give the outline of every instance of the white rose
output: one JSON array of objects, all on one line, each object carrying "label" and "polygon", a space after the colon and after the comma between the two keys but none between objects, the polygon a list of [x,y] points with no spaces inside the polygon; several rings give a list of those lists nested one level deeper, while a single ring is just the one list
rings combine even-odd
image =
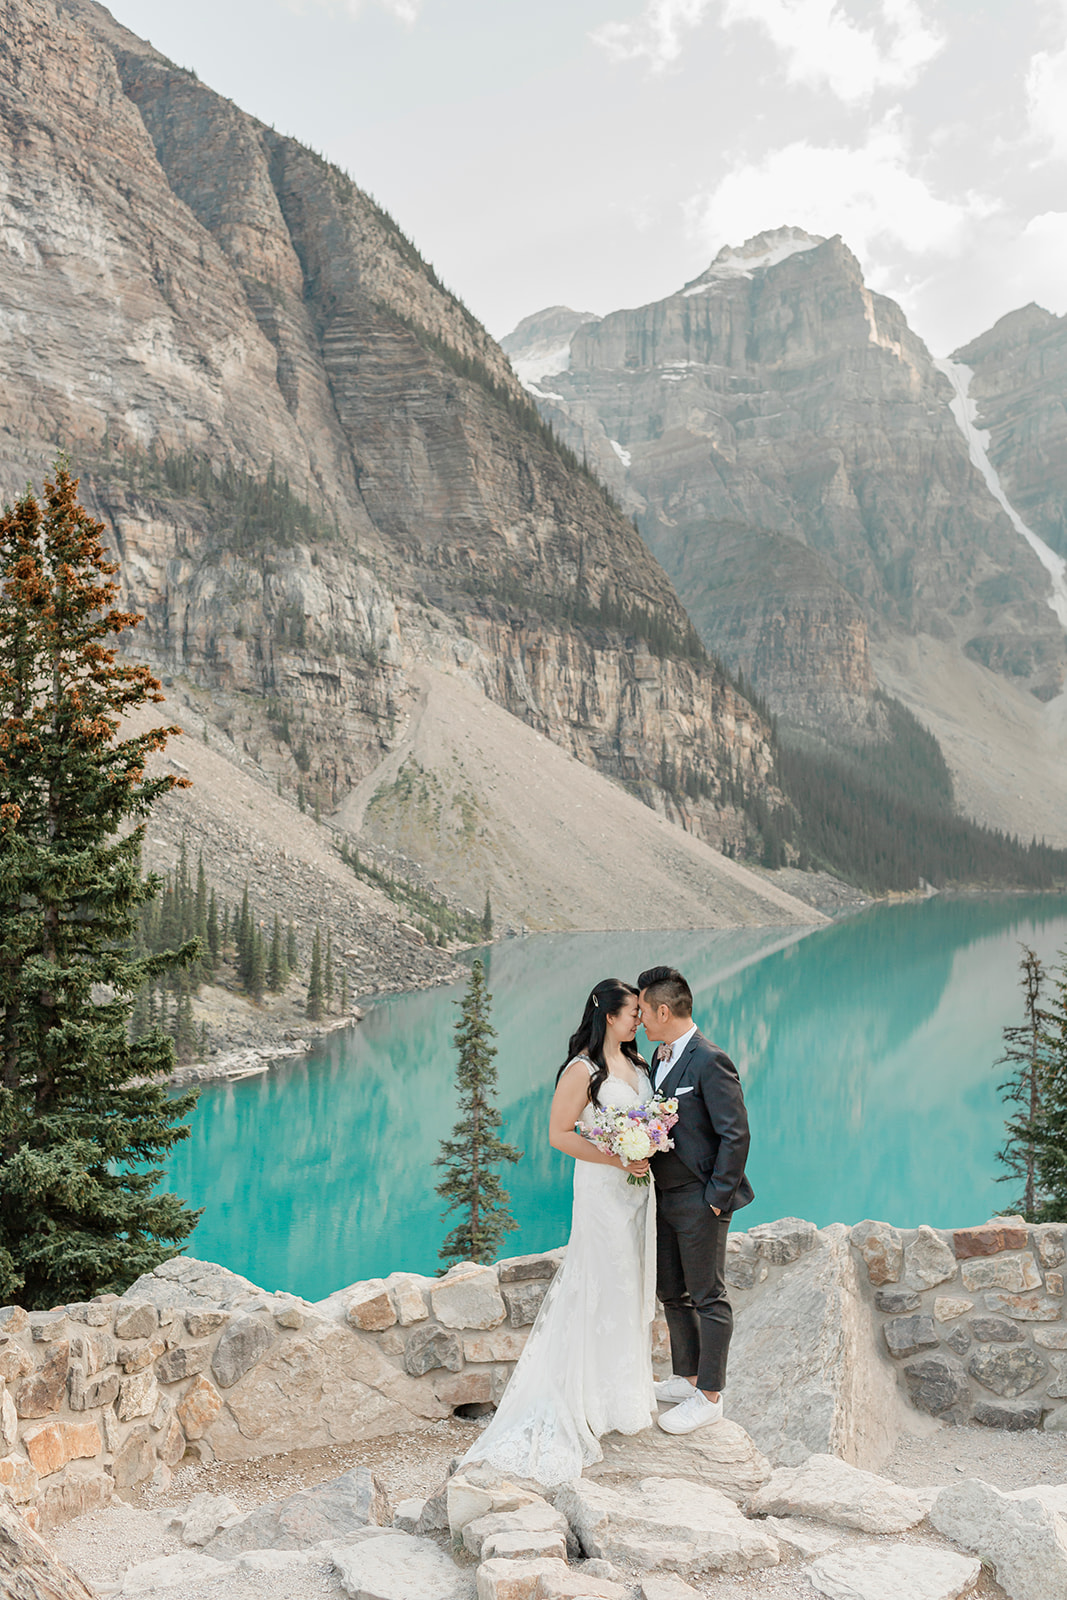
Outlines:
[{"label": "white rose", "polygon": [[619,1153],[623,1160],[630,1162],[646,1159],[652,1154],[654,1147],[648,1134],[643,1127],[634,1126],[624,1131],[619,1137]]}]

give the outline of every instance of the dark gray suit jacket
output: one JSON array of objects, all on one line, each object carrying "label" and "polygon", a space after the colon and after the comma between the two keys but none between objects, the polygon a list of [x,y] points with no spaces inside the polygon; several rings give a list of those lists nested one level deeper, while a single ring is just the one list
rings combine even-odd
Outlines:
[{"label": "dark gray suit jacket", "polygon": [[704,1201],[726,1216],[750,1203],[755,1196],[744,1172],[750,1141],[748,1119],[738,1072],[730,1058],[696,1031],[657,1094],[678,1099],[678,1120],[671,1132],[675,1149],[652,1157],[651,1169],[654,1180],[662,1187],[673,1187],[679,1178],[678,1161],[704,1183]]}]

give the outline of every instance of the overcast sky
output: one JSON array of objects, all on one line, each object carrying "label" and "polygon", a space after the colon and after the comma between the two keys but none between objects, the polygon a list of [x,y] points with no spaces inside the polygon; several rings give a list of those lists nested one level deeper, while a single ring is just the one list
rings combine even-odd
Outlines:
[{"label": "overcast sky", "polygon": [[720,246],[785,223],[843,237],[860,258],[871,286],[895,297],[938,356],[1028,300],[1067,313],[1067,0],[425,0],[112,0],[115,17],[246,109],[328,155],[387,208],[448,283],[499,338],[527,313],[558,303],[599,313],[660,298],[703,270]]}]

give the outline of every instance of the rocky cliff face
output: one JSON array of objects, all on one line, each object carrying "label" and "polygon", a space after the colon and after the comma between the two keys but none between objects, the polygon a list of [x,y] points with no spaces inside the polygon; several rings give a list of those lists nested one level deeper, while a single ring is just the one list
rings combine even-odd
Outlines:
[{"label": "rocky cliff face", "polygon": [[1067,320],[1031,304],[1002,317],[992,328],[956,352],[954,358],[974,370],[969,396],[977,402],[979,426],[989,431],[989,455],[1011,503],[1029,526],[1057,552],[1067,557]]},{"label": "rocky cliff face", "polygon": [[[148,615],[138,643],[161,670],[212,690],[217,715],[266,771],[292,786],[302,777],[329,806],[369,773],[400,734],[413,702],[411,667],[421,658],[468,675],[497,703],[711,839],[742,839],[745,827],[729,793],[767,791],[771,754],[760,718],[702,656],[676,592],[631,525],[548,436],[501,352],[387,216],[340,171],[249,117],[115,23],[93,0],[0,0],[0,163],[6,176],[3,278],[7,338],[0,362],[0,478],[12,494],[63,445],[84,473],[87,497],[115,531],[131,601]],[[684,800],[661,788],[663,751],[697,771],[701,798]]]},{"label": "rocky cliff face", "polygon": [[[1047,605],[1048,576],[985,487],[949,408],[950,387],[894,303],[871,292],[843,241],[782,229],[721,252],[706,273],[663,301],[577,325],[565,355],[541,381],[541,405],[561,422],[637,516],[646,539],[675,581],[704,637],[794,721],[854,728],[869,723],[874,682],[868,654],[869,635],[924,634],[952,642],[995,669],[1045,677],[1063,660],[1063,632]],[[525,353],[509,338],[513,362]]]}]

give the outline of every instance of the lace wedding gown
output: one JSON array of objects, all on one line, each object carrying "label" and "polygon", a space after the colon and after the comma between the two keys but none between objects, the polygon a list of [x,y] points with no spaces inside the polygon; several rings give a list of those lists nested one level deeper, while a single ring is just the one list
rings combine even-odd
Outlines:
[{"label": "lace wedding gown", "polygon": [[[655,1290],[655,1204],[653,1187],[631,1185],[620,1168],[577,1160],[574,1164],[572,1225],[565,1257],[552,1282],[495,1415],[462,1461],[485,1462],[505,1472],[551,1486],[579,1476],[584,1466],[603,1459],[597,1438],[611,1430],[631,1434],[650,1426],[656,1410],[650,1352]],[[601,1105],[631,1107],[652,1097],[647,1073],[639,1072],[639,1092],[620,1078],[608,1076],[599,1092]],[[593,1113],[587,1104],[579,1121],[588,1123]],[[580,1056],[591,1075],[593,1066]]]}]

